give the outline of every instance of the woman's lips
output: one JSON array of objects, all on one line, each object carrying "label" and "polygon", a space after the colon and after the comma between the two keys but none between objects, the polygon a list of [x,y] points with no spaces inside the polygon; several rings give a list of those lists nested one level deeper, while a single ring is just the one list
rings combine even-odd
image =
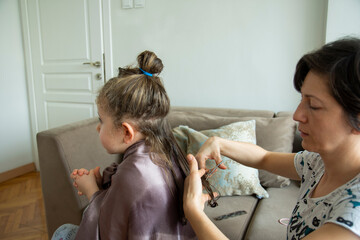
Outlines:
[{"label": "woman's lips", "polygon": [[300,135],[301,137],[305,137],[309,135],[310,134],[308,134],[303,131],[299,129]]}]

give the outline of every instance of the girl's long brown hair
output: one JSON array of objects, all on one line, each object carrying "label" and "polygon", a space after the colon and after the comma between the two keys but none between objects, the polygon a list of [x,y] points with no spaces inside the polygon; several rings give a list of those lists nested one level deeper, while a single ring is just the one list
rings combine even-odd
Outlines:
[{"label": "girl's long brown hair", "polygon": [[[145,143],[151,147],[151,152],[156,153],[151,156],[153,162],[163,168],[174,181],[178,192],[173,195],[179,199],[179,210],[182,217],[184,216],[182,203],[183,187],[183,180],[189,173],[189,167],[185,155],[178,145],[172,133],[171,127],[166,117],[170,109],[170,101],[161,80],[158,75],[163,69],[162,61],[152,51],[144,51],[137,57],[138,67],[131,67],[119,68],[119,73],[118,77],[110,79],[99,92],[96,102],[100,107],[113,117],[115,126],[119,127],[124,120],[131,121],[135,126],[145,137]],[[217,205],[213,192],[207,180],[203,176],[202,181],[203,185],[211,197],[210,203],[213,207]],[[177,180],[173,164],[177,164],[180,169],[183,178],[181,182]],[[143,71],[153,75],[151,76],[145,75]]]}]

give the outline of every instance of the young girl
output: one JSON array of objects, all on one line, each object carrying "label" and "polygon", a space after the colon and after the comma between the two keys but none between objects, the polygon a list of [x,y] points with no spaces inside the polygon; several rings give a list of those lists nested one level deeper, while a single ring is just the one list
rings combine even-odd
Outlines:
[{"label": "young girl", "polygon": [[[119,164],[114,164],[107,168],[101,177],[98,168],[88,171],[84,169],[74,170],[71,176],[80,194],[84,194],[89,198],[90,202],[83,215],[83,219],[79,227],[70,226],[71,231],[63,230],[76,235],[76,239],[195,239],[196,237],[190,225],[185,221],[182,206],[183,182],[189,171],[186,160],[176,142],[166,118],[170,107],[169,99],[162,83],[157,75],[163,70],[163,63],[153,52],[145,51],[137,57],[139,67],[119,68],[119,76],[108,81],[100,91],[97,100],[99,122],[97,129],[102,144],[109,153],[123,154],[123,161]],[[53,239],[60,239],[61,228],[54,233]],[[69,224],[62,227],[68,228]]]}]

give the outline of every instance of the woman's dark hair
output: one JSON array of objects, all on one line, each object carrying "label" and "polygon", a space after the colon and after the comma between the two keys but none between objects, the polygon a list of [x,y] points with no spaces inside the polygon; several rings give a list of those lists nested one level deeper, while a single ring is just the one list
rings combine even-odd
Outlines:
[{"label": "woman's dark hair", "polygon": [[356,130],[360,131],[360,120],[358,115],[360,112],[360,39],[351,37],[347,37],[327,44],[318,50],[307,54],[302,57],[297,64],[294,79],[294,85],[296,90],[300,92],[305,78],[310,70],[327,76],[329,87],[332,95],[335,99],[342,107],[346,113],[350,125]]},{"label": "woman's dark hair", "polygon": [[[151,155],[152,161],[161,167],[174,179],[178,193],[173,193],[180,201],[179,208],[182,218],[184,215],[182,207],[183,181],[185,177],[189,174],[189,167],[185,155],[178,145],[173,135],[171,127],[166,117],[170,110],[170,101],[161,80],[157,75],[162,72],[163,66],[162,61],[152,52],[148,51],[144,51],[137,57],[138,67],[131,67],[119,68],[119,73],[118,77],[110,79],[99,92],[96,102],[101,108],[113,117],[115,126],[119,127],[124,120],[132,122],[135,128],[145,136],[145,144],[151,147],[151,152],[156,153]],[[203,177],[202,182],[212,199],[210,203],[216,205],[214,194],[208,182]],[[177,181],[176,174],[173,164],[176,164],[180,168],[182,176],[182,181]]]}]

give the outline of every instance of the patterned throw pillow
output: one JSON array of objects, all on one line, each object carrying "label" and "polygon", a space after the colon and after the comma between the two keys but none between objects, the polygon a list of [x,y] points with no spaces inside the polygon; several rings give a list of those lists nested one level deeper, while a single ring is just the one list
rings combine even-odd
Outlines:
[{"label": "patterned throw pillow", "polygon": [[[225,170],[219,169],[213,174],[209,180],[210,184],[223,196],[242,195],[251,195],[255,194],[258,198],[268,198],[269,196],[265,189],[260,185],[260,181],[258,175],[258,170],[253,168],[247,167],[234,161],[229,158],[222,156],[223,162],[227,167]],[[231,140],[251,143],[256,144],[255,124],[256,124],[255,120],[251,120],[249,121],[237,122],[221,127],[217,129],[198,131],[182,125],[173,129],[174,136],[185,153],[189,154],[190,153],[195,155],[206,140],[212,136],[216,136]],[[206,162],[206,166],[209,170],[216,166],[215,161],[210,160]]]}]

